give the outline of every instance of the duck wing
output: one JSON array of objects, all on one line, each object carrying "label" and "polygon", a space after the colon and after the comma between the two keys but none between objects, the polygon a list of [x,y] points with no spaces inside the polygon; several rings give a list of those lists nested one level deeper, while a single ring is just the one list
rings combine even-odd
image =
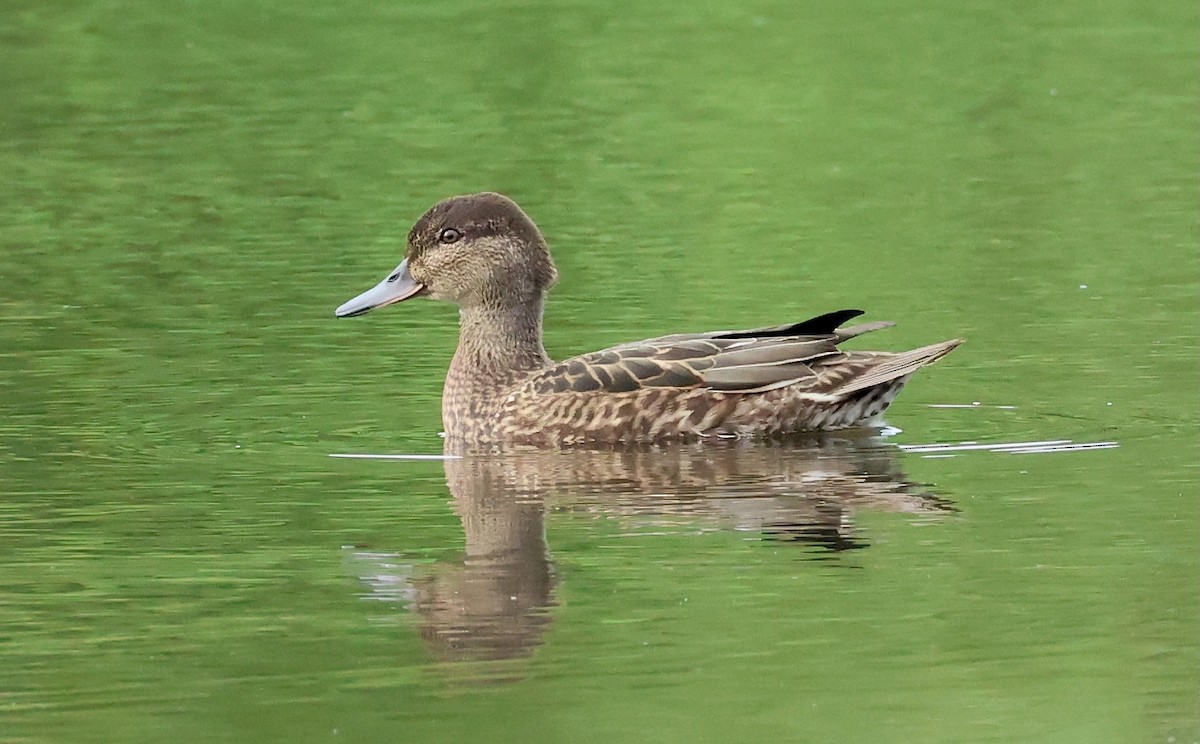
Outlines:
[{"label": "duck wing", "polygon": [[849,338],[893,324],[885,322],[868,323],[840,330],[839,325],[862,314],[862,310],[842,310],[793,324],[746,330],[672,335],[625,344],[568,359],[532,377],[528,389],[537,394],[577,393],[622,393],[651,388],[700,389],[733,393],[754,393],[802,383],[805,388],[822,389],[846,382],[847,371],[841,363],[848,356],[837,349],[837,344]]}]

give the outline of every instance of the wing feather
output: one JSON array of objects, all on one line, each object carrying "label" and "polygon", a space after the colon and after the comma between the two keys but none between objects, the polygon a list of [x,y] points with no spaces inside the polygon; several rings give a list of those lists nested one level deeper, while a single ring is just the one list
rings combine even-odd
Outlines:
[{"label": "wing feather", "polygon": [[803,387],[803,394],[833,399],[902,376],[950,351],[956,341],[900,354],[841,352],[836,345],[858,335],[891,326],[889,322],[871,322],[840,329],[839,325],[863,313],[859,310],[841,310],[794,324],[746,330],[672,335],[619,345],[564,361],[532,377],[528,389],[539,394],[588,393],[626,393],[648,388],[691,390],[702,388],[731,393],[755,393],[792,385]]}]

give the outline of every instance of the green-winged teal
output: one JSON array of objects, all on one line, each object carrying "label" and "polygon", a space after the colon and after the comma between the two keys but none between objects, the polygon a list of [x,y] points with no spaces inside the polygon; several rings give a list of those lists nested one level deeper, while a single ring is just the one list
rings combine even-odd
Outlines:
[{"label": "green-winged teal", "polygon": [[884,321],[838,328],[863,311],[846,309],[792,324],[751,330],[680,334],[629,343],[555,363],[545,352],[542,340],[543,304],[558,275],[543,235],[516,203],[501,194],[483,193],[444,199],[424,214],[409,232],[404,260],[383,282],[337,308],[337,317],[348,317],[418,296],[453,302],[460,307],[460,340],[446,376],[442,401],[443,424],[448,438],[469,444],[520,443],[541,445],[785,434],[799,431],[828,430],[875,424],[912,373],[944,356],[962,342],[959,338],[900,353],[838,350],[839,342],[892,324]]}]

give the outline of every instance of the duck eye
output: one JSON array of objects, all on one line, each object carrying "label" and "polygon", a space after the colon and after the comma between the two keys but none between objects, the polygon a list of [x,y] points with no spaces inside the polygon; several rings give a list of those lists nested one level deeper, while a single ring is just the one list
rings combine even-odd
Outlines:
[{"label": "duck eye", "polygon": [[441,231],[439,235],[439,242],[446,244],[451,244],[456,242],[462,238],[462,234],[459,230],[452,228],[446,228]]}]

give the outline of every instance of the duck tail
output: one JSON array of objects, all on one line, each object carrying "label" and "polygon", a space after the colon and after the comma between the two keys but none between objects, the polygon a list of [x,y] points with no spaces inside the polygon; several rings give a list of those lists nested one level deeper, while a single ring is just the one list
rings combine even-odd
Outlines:
[{"label": "duck tail", "polygon": [[880,363],[871,368],[861,375],[850,380],[844,385],[830,392],[834,395],[843,396],[910,375],[918,369],[933,363],[950,352],[962,343],[965,339],[957,338],[882,358]]}]

